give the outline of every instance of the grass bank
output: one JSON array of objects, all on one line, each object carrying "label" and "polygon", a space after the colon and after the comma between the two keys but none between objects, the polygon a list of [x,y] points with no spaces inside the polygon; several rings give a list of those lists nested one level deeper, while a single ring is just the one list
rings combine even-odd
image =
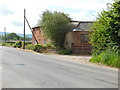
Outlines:
[{"label": "grass bank", "polygon": [[111,67],[120,68],[120,53],[117,53],[113,51],[107,50],[105,52],[104,50],[101,54],[97,55],[93,55],[91,59],[90,58],[90,62],[97,63],[105,64],[106,65]]}]

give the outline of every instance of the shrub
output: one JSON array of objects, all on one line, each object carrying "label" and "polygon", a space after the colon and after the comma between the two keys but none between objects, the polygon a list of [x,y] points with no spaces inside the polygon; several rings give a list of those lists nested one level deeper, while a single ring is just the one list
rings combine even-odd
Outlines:
[{"label": "shrub", "polygon": [[59,49],[58,54],[66,55],[68,55],[72,54],[72,51],[68,49],[63,49],[65,50],[60,50]]},{"label": "shrub", "polygon": [[14,44],[12,45],[16,48],[21,48],[22,46],[22,42],[20,41],[18,41]]},{"label": "shrub", "polygon": [[11,46],[11,44],[9,43],[2,43],[2,46]]},{"label": "shrub", "polygon": [[32,44],[31,42],[25,42],[25,45]]},{"label": "shrub", "polygon": [[6,43],[2,43],[2,46],[6,46]]},{"label": "shrub", "polygon": [[16,48],[16,44],[11,45],[15,48]]},{"label": "shrub", "polygon": [[45,49],[53,49],[54,47],[52,44],[48,43],[47,43],[44,45]]},{"label": "shrub", "polygon": [[13,41],[8,41],[5,43],[10,43],[8,44],[12,46],[12,45],[16,43]]},{"label": "shrub", "polygon": [[97,62],[108,65],[109,66],[120,68],[120,53],[116,53],[115,51],[107,50],[105,52],[104,50],[101,54],[97,55],[93,55],[92,59],[89,61],[93,62]]},{"label": "shrub", "polygon": [[35,46],[34,48],[34,45],[30,44],[27,44],[26,47],[26,49],[33,50],[34,50]]},{"label": "shrub", "polygon": [[40,44],[36,44],[35,46],[34,44],[34,51],[38,52],[42,52],[44,50],[44,46]]}]

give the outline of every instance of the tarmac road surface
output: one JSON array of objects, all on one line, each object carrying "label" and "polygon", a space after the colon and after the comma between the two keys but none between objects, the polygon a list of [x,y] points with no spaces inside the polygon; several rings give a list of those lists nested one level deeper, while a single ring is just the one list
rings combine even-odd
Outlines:
[{"label": "tarmac road surface", "polygon": [[2,52],[0,48],[0,53],[2,53],[2,83],[2,88],[118,88],[118,70],[110,69],[103,67],[88,65],[77,63],[72,62],[63,60],[60,60],[53,57],[55,56],[37,54],[35,53],[18,50],[14,48],[2,47]]}]

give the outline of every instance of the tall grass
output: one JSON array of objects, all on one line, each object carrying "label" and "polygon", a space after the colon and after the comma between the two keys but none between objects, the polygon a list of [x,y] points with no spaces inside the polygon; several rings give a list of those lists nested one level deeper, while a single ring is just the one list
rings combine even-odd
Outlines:
[{"label": "tall grass", "polygon": [[96,63],[96,62],[107,65],[113,67],[115,67],[120,68],[120,53],[117,53],[113,51],[107,50],[105,52],[104,50],[101,54],[97,55],[93,55],[90,61]]}]

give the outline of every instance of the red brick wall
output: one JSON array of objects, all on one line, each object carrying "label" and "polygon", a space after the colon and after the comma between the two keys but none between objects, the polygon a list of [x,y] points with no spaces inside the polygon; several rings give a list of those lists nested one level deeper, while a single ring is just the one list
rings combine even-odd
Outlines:
[{"label": "red brick wall", "polygon": [[[44,45],[45,43],[45,39],[46,39],[46,43],[49,43],[49,41],[45,38],[44,33],[44,31],[40,28],[42,27],[37,27],[33,28],[33,31],[36,38],[39,44],[40,44]],[[35,44],[35,40],[33,36],[32,38],[32,44],[34,45]]]}]

